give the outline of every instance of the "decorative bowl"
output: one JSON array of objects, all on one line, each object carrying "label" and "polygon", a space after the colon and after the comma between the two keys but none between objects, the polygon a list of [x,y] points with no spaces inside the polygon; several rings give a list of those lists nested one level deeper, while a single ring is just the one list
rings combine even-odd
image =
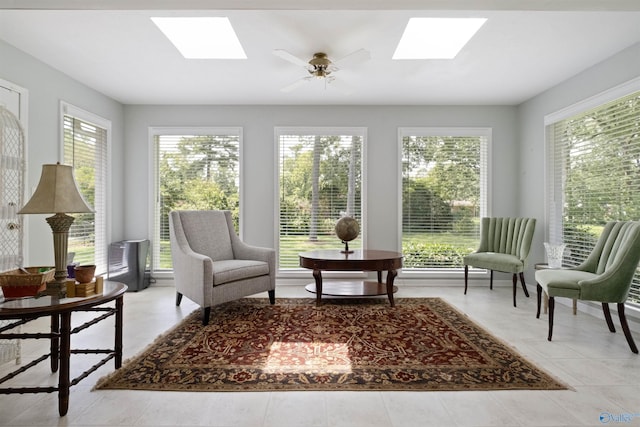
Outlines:
[{"label": "decorative bowl", "polygon": [[77,266],[74,268],[75,278],[78,283],[87,283],[91,282],[94,278],[96,267],[96,265],[85,265],[81,266]]}]

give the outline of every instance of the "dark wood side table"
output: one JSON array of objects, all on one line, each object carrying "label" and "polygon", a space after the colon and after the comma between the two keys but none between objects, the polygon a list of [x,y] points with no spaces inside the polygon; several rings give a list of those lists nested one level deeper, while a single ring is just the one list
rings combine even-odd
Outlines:
[{"label": "dark wood side table", "polygon": [[[0,339],[50,339],[50,353],[44,355],[0,378],[1,384],[45,360],[50,359],[51,372],[58,372],[58,387],[50,387],[0,388],[0,394],[45,393],[58,392],[59,414],[64,417],[68,410],[70,388],[113,358],[116,370],[122,366],[123,295],[127,289],[126,285],[116,282],[104,281],[103,293],[87,297],[60,299],[56,297],[46,296],[35,298],[9,299],[0,301],[0,319],[14,320],[14,322],[0,328]],[[115,316],[115,340],[113,349],[71,349],[71,336],[111,316]],[[70,379],[70,354],[106,354],[104,358],[74,379]],[[45,316],[51,317],[50,333],[6,333],[16,327]],[[103,313],[71,330],[71,313],[81,311]],[[114,300],[116,307],[98,307]]]},{"label": "dark wood side table", "polygon": [[[377,250],[356,250],[350,253],[345,253],[339,250],[320,250],[316,251],[304,252],[299,254],[300,266],[304,268],[312,269],[315,282],[304,287],[309,291],[316,293],[316,305],[321,305],[321,294],[339,296],[367,296],[387,294],[391,306],[394,306],[393,293],[398,290],[394,285],[394,280],[397,275],[397,269],[402,268],[403,255],[397,252]],[[377,271],[378,283],[369,281],[353,282],[331,282],[323,283],[322,270],[327,271]],[[382,282],[382,271],[387,271],[386,284]]]}]

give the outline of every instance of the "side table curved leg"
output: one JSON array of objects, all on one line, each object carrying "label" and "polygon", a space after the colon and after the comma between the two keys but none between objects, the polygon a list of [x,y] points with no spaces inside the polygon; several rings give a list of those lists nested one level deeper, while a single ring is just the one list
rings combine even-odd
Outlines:
[{"label": "side table curved leg", "polygon": [[321,270],[315,269],[313,271],[313,276],[315,280],[316,288],[316,305],[319,306],[321,305],[322,285],[322,281]]},{"label": "side table curved leg", "polygon": [[60,314],[52,314],[50,319],[51,321],[50,330],[52,336],[50,342],[50,362],[51,372],[54,373],[58,371],[59,363],[59,356],[60,334]]},{"label": "side table curved leg", "polygon": [[115,363],[115,368],[118,369],[122,366],[123,340],[123,296],[119,296],[115,301],[115,341],[114,345],[115,357],[114,361]]},{"label": "side table curved leg", "polygon": [[394,307],[395,305],[393,294],[394,284],[394,280],[397,275],[397,271],[395,270],[388,270],[386,280],[387,292],[391,307]]},{"label": "side table curved leg", "polygon": [[60,315],[61,320],[60,335],[60,356],[59,354],[60,365],[58,393],[59,413],[61,417],[67,414],[69,404],[70,384],[70,345],[71,323],[71,312],[65,312]]}]

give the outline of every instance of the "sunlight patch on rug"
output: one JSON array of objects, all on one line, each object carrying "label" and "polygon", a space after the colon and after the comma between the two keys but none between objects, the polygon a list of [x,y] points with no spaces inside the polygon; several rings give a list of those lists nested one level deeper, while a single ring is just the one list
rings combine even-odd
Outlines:
[{"label": "sunlight patch on rug", "polygon": [[385,299],[325,299],[322,306],[316,307],[314,298],[279,299],[271,306],[266,299],[247,298],[213,307],[209,326],[202,326],[200,309],[193,313],[116,371],[98,382],[95,389],[120,389],[210,391],[329,390],[558,390],[568,388],[530,362],[444,301],[438,298],[400,298],[392,308]]}]

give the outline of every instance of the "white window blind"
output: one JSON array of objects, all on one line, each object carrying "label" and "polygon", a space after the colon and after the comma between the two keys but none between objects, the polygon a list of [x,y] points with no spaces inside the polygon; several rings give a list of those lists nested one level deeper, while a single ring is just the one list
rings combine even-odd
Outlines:
[{"label": "white window blind", "polygon": [[324,128],[320,129],[276,129],[279,158],[279,233],[278,237],[279,269],[283,270],[299,268],[298,252],[322,249],[344,249],[343,245],[335,234],[335,224],[342,216],[347,215],[356,219],[360,224],[361,232],[357,239],[349,242],[349,249],[359,249],[363,248],[362,181],[362,162],[365,133],[365,129],[341,129]]},{"label": "white window blind", "polygon": [[196,129],[151,129],[154,148],[155,194],[153,229],[152,261],[154,271],[167,271],[172,269],[169,235],[168,213],[173,210],[194,210],[217,209],[231,211],[237,231],[239,230],[240,188],[240,164],[241,128],[222,128]]},{"label": "white window blind", "polygon": [[107,160],[108,132],[111,124],[105,123],[97,124],[81,117],[86,114],[69,106],[64,106],[67,113],[63,115],[63,136],[64,144],[63,149],[64,157],[63,162],[73,167],[75,180],[82,195],[89,205],[94,209],[96,213],[74,214],[75,219],[69,232],[68,251],[75,253],[74,261],[83,264],[95,264],[97,272],[102,273],[106,272],[107,260],[107,227],[106,223],[107,213]]},{"label": "white window blind", "polygon": [[[582,262],[592,250],[606,222],[614,220],[640,220],[640,91],[570,117],[551,123],[546,127],[549,147],[547,193],[549,212],[549,240],[554,243],[562,242],[566,244],[563,262],[565,266],[575,266]],[[640,276],[637,271],[629,299],[640,304]]]},{"label": "white window blind", "polygon": [[487,214],[488,168],[488,152],[491,133],[490,129],[457,129],[419,128],[415,129],[400,129],[400,140],[402,161],[401,200],[401,220],[402,252],[404,256],[403,271],[435,269],[457,269],[463,266],[462,257],[478,248],[479,241],[479,218]]}]

